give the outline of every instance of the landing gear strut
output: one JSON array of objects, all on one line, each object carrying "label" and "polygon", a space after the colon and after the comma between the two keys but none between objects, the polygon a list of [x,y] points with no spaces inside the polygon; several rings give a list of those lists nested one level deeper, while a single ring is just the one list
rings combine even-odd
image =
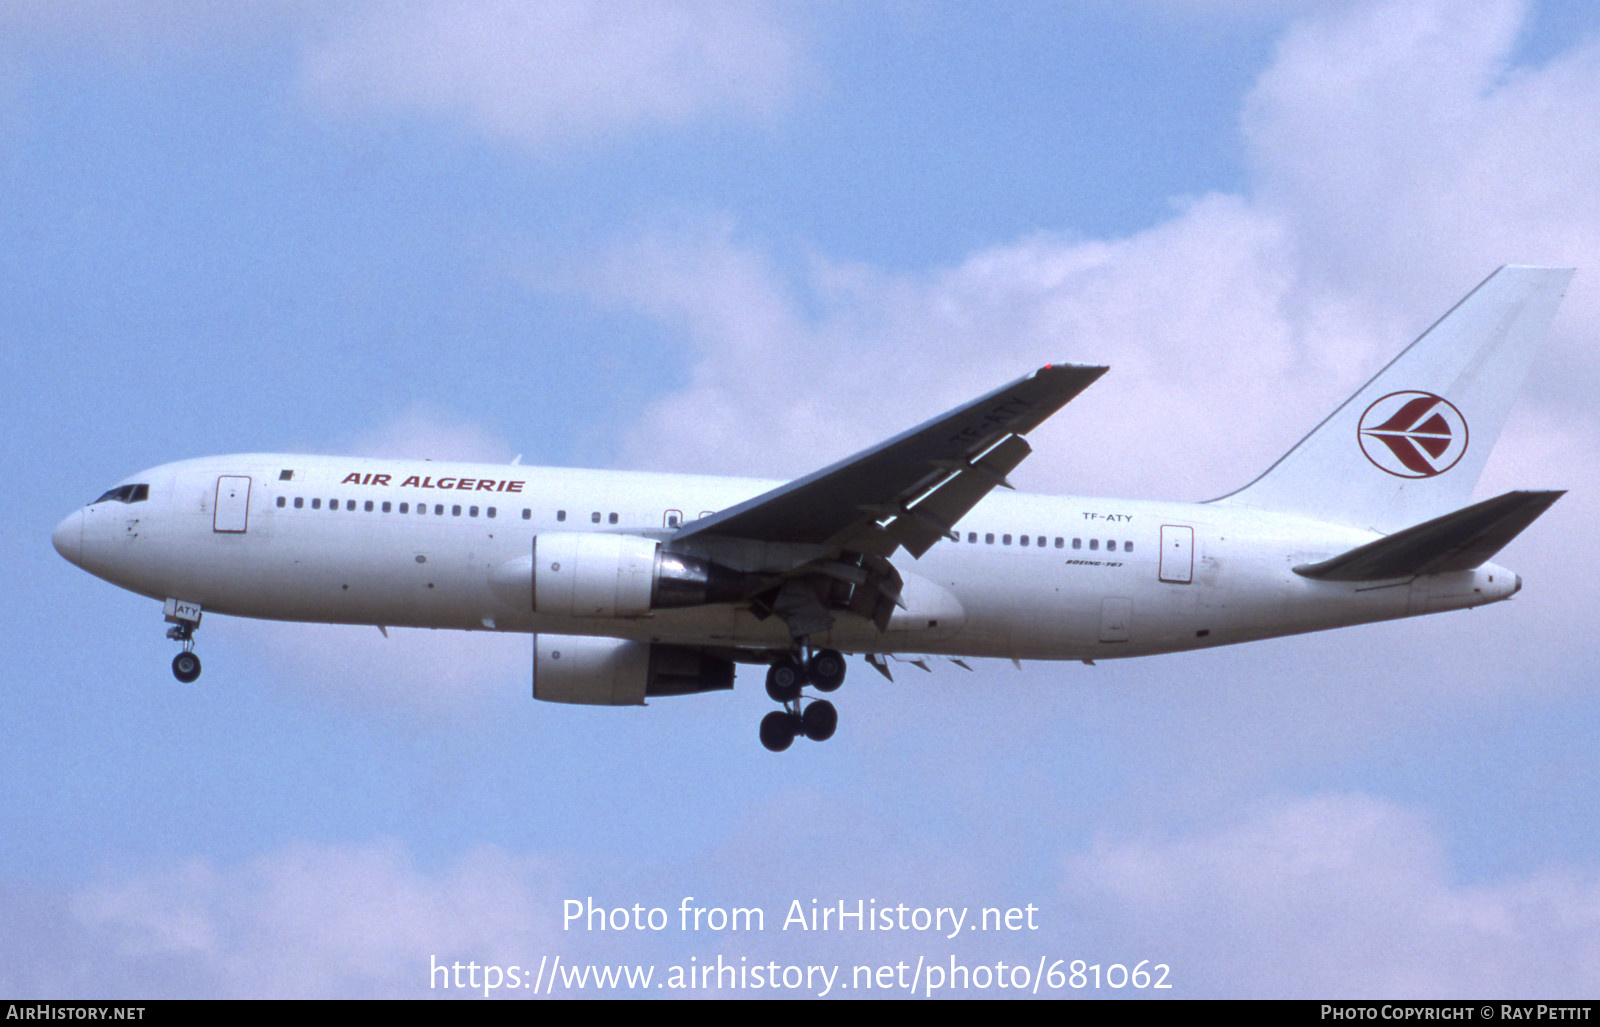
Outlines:
[{"label": "landing gear strut", "polygon": [[826,649],[813,651],[803,662],[798,651],[775,660],[767,673],[766,686],[769,697],[783,705],[783,709],[770,712],[761,721],[760,736],[763,746],[773,752],[785,751],[800,735],[814,741],[825,741],[835,733],[838,719],[836,708],[827,700],[802,697],[802,689],[808,681],[822,691],[832,692],[842,684],[846,669],[844,656],[836,650]]},{"label": "landing gear strut", "polygon": [[194,644],[193,634],[199,625],[202,611],[199,605],[169,598],[166,602],[164,611],[166,621],[173,625],[167,632],[167,637],[182,644],[183,649],[172,661],[172,671],[176,679],[185,684],[194,682],[201,675],[201,663],[199,657],[193,652]]}]

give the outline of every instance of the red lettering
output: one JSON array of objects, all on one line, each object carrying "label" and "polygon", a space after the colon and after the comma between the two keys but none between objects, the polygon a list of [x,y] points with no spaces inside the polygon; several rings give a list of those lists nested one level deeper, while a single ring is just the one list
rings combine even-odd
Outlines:
[{"label": "red lettering", "polygon": [[400,487],[402,488],[415,486],[420,487],[418,476],[408,476],[402,483]]},{"label": "red lettering", "polygon": [[424,478],[420,486],[422,488],[430,488],[437,487],[432,484],[431,476]]},{"label": "red lettering", "polygon": [[442,478],[436,483],[436,487],[442,489],[449,489],[454,487],[455,478],[446,478]]},{"label": "red lettering", "polygon": [[481,491],[495,491],[496,482],[492,480],[481,480],[477,483],[476,490]]},{"label": "red lettering", "polygon": [[361,484],[361,475],[358,473],[351,473],[344,478],[341,484]]},{"label": "red lettering", "polygon": [[373,485],[389,486],[391,476],[387,474],[374,474],[370,483]]},{"label": "red lettering", "polygon": [[462,490],[471,490],[476,480],[469,478],[463,478],[458,480],[454,488]]},{"label": "red lettering", "polygon": [[520,493],[525,482],[519,481],[508,482],[506,491]]}]

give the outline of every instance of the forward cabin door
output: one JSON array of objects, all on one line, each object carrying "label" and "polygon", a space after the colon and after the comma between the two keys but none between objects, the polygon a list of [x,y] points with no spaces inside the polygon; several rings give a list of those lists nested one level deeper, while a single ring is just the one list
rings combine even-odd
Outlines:
[{"label": "forward cabin door", "polygon": [[219,476],[214,509],[214,533],[243,533],[247,531],[249,498],[252,478],[244,476]]},{"label": "forward cabin door", "polygon": [[1191,584],[1193,576],[1193,528],[1189,526],[1163,525],[1161,529],[1161,551],[1159,567],[1159,580],[1166,583]]}]

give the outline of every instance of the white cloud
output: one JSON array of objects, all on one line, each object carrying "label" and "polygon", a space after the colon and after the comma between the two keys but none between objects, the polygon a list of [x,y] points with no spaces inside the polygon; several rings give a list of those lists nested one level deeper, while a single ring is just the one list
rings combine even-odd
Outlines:
[{"label": "white cloud", "polygon": [[1600,881],[1594,874],[1553,868],[1520,880],[1484,885],[1457,884],[1440,838],[1419,815],[1388,802],[1360,795],[1303,798],[1266,809],[1231,827],[1184,837],[1104,838],[1066,863],[1066,891],[1103,920],[1101,929],[1129,951],[1152,952],[1173,966],[1185,993],[1238,996],[1433,997],[1492,995],[1530,997],[1592,993],[1600,984]]},{"label": "white cloud", "polygon": [[[357,997],[429,994],[430,954],[444,962],[522,964],[553,948],[561,873],[551,864],[484,844],[434,874],[419,870],[405,850],[393,841],[344,846],[297,843],[231,868],[198,859],[171,869],[90,887],[71,900],[72,916],[97,946],[108,946],[114,955],[96,970],[101,979],[144,964],[160,964],[158,979],[184,997]],[[85,979],[77,987],[99,988]]]},{"label": "white cloud", "polygon": [[305,88],[314,102],[335,113],[394,112],[463,119],[480,132],[541,148],[606,137],[645,127],[682,125],[715,112],[764,119],[786,102],[801,74],[800,44],[793,29],[772,5],[689,0],[579,0],[534,4],[480,0],[445,0],[428,4],[371,5],[309,50],[303,73]]},{"label": "white cloud", "polygon": [[555,0],[536,4],[503,0],[431,0],[402,4],[371,2],[331,5],[275,0],[246,5],[174,0],[93,0],[70,4],[25,1],[0,5],[0,101],[16,101],[36,67],[69,67],[88,58],[140,73],[167,74],[188,64],[248,61],[286,49],[295,55],[299,84],[310,107],[340,117],[415,115],[461,122],[474,131],[546,152],[642,130],[679,127],[723,114],[763,123],[785,107],[808,76],[804,22],[775,3],[714,0]]},{"label": "white cloud", "polygon": [[[1351,11],[1305,20],[1283,38],[1273,66],[1261,77],[1246,103],[1243,125],[1254,171],[1256,203],[1286,221],[1301,242],[1304,263],[1319,274],[1393,301],[1421,293],[1420,284],[1480,276],[1499,263],[1589,264],[1595,249],[1600,203],[1591,184],[1600,152],[1600,41],[1579,42],[1539,67],[1513,65],[1512,54],[1530,11],[1518,0],[1467,5],[1431,2],[1365,4]],[[1569,304],[1591,320],[1598,311],[1594,284],[1580,277]]]},{"label": "white cloud", "polygon": [[[1536,68],[1510,65],[1523,4],[1350,4],[1312,18],[1291,32],[1252,94],[1245,122],[1256,173],[1247,193],[1188,199],[1168,221],[1124,238],[1084,239],[1043,232],[974,253],[957,266],[901,275],[817,257],[791,273],[725,218],[620,244],[582,280],[595,301],[634,308],[682,330],[689,350],[687,385],[647,408],[623,438],[631,465],[783,477],[812,471],[1047,361],[1109,362],[1111,372],[1035,433],[1035,455],[1013,476],[1021,487],[1050,492],[1200,500],[1244,485],[1501,261],[1579,262],[1600,250],[1600,208],[1584,181],[1600,131],[1600,48],[1582,44]],[[1276,669],[1259,688],[1228,685],[1215,717],[1319,746],[1331,717],[1355,732],[1444,703],[1494,703],[1509,694],[1547,699],[1578,686],[1593,658],[1586,650],[1589,574],[1600,545],[1583,526],[1600,517],[1600,424],[1589,398],[1600,384],[1600,354],[1585,340],[1600,313],[1600,268],[1581,270],[1479,491],[1484,495],[1519,487],[1566,487],[1573,491],[1504,553],[1528,586],[1510,605],[1395,632],[1371,627],[1360,647],[1303,694],[1306,669]],[[1214,729],[1235,740],[1245,732],[1204,720],[1172,729],[1183,753],[1216,750]],[[1236,660],[1235,670],[1325,651],[1310,642]],[[1482,617],[1518,647],[1487,650]],[[1394,696],[1396,667],[1422,683]],[[1293,697],[1280,694],[1284,677],[1298,679]]]},{"label": "white cloud", "polygon": [[[1588,182],[1600,154],[1600,47],[1581,46],[1536,69],[1507,64],[1524,9],[1513,1],[1472,6],[1430,2],[1360,5],[1311,18],[1292,31],[1251,95],[1244,123],[1256,174],[1248,194],[1191,199],[1166,223],[1123,239],[1087,240],[1040,234],[975,253],[957,267],[899,276],[816,258],[798,275],[785,275],[726,222],[620,245],[586,282],[591,294],[682,326],[693,350],[688,386],[649,408],[629,435],[625,451],[633,464],[786,475],[812,469],[1048,360],[1108,361],[1113,371],[1037,434],[1037,454],[1019,474],[1044,489],[1204,499],[1245,483],[1500,262],[1581,263],[1600,248],[1600,204]],[[1600,361],[1573,341],[1600,313],[1596,276],[1579,274],[1531,401],[1566,400],[1580,438],[1594,434],[1585,383],[1600,384]],[[1574,455],[1568,451],[1546,480],[1571,480]],[[1583,447],[1584,476],[1592,472],[1592,442]]]}]

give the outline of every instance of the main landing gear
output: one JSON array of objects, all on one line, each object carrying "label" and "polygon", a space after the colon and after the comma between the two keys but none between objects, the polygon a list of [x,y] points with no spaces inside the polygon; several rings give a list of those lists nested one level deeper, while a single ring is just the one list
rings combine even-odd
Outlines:
[{"label": "main landing gear", "polygon": [[194,682],[201,675],[201,663],[199,657],[193,652],[194,644],[193,636],[200,623],[201,607],[197,604],[167,599],[164,612],[166,621],[173,625],[167,632],[167,638],[182,643],[183,649],[172,661],[172,671],[176,679],[185,684]]},{"label": "main landing gear", "polygon": [[835,733],[838,718],[835,707],[827,700],[803,697],[802,688],[809,682],[820,691],[832,692],[842,684],[846,672],[845,657],[835,649],[815,650],[803,664],[797,652],[776,660],[769,669],[766,680],[768,696],[785,707],[765,715],[760,726],[760,736],[763,746],[774,752],[785,751],[800,734],[813,741],[825,741]]}]

